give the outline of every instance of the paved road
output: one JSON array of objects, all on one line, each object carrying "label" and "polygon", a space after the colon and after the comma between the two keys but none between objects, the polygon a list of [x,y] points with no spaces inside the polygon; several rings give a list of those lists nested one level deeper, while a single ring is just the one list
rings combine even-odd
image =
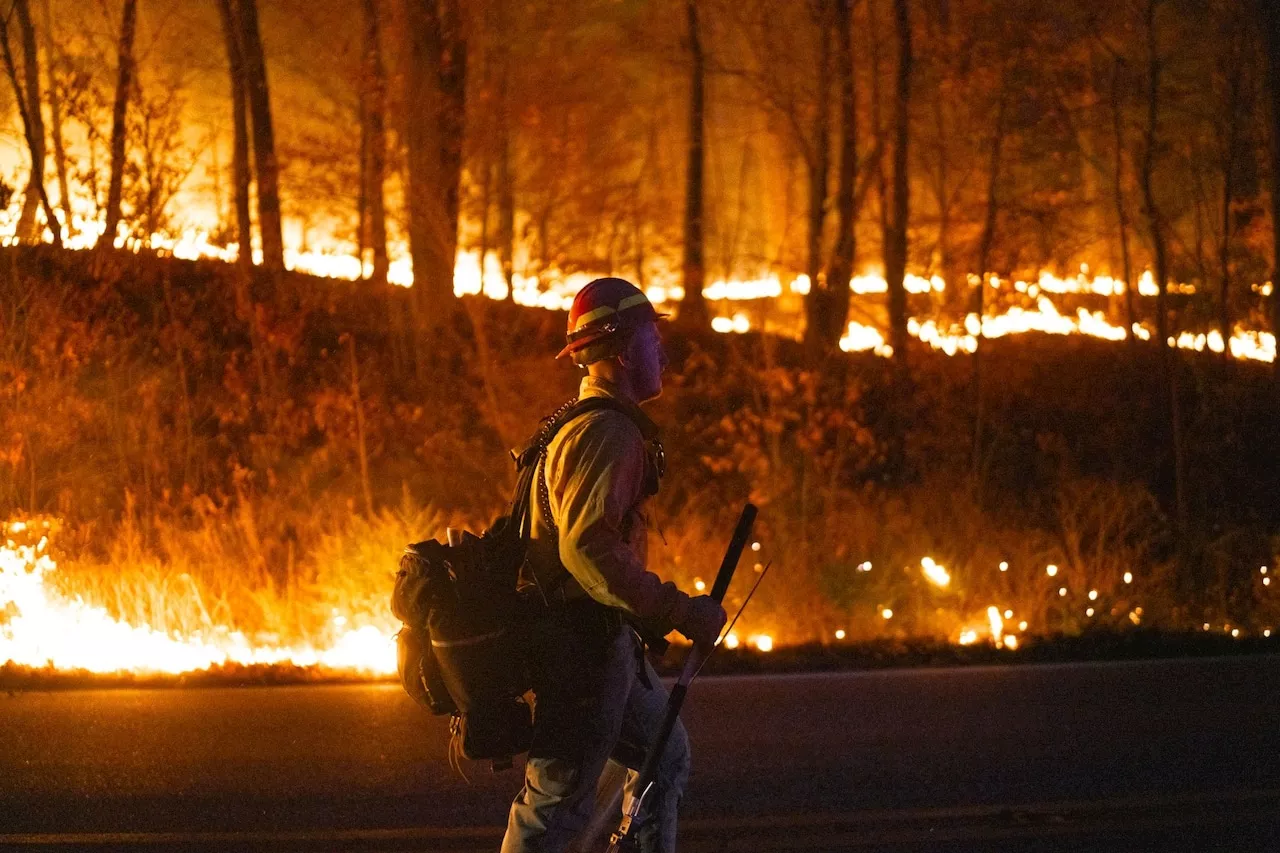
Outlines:
[{"label": "paved road", "polygon": [[[686,850],[883,850],[1280,850],[1280,656],[1250,658],[705,679],[695,683],[684,711],[695,749],[695,771],[687,797]],[[88,846],[115,848],[492,850],[518,775],[471,766],[467,783],[447,765],[445,723],[422,715],[395,685],[240,689],[97,691],[0,695],[0,848],[26,850]]]}]

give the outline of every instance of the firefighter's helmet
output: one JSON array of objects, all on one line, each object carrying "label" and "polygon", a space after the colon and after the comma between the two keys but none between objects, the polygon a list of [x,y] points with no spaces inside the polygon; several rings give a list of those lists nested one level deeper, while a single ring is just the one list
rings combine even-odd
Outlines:
[{"label": "firefighter's helmet", "polygon": [[570,308],[566,338],[567,344],[557,357],[571,356],[577,364],[583,365],[620,354],[629,337],[629,333],[646,322],[658,320],[668,316],[658,312],[642,290],[622,278],[606,277],[592,280],[577,293]]}]

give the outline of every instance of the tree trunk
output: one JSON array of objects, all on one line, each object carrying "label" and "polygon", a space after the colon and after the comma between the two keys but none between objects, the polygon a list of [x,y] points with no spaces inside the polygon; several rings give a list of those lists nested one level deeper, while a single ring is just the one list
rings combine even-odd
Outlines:
[{"label": "tree trunk", "polygon": [[137,0],[125,0],[118,46],[117,82],[113,113],[111,144],[111,173],[107,199],[105,228],[98,242],[98,247],[112,247],[114,243],[121,217],[121,204],[125,163],[126,124],[128,103],[133,86],[134,70],[133,44],[136,32]]},{"label": "tree trunk", "polygon": [[[23,51],[25,93],[19,93],[18,98],[25,98],[28,117],[30,123],[29,146],[32,162],[31,172],[17,228],[17,235],[22,241],[35,243],[40,241],[41,231],[36,215],[42,202],[41,195],[44,191],[45,139],[39,78],[39,64],[36,39],[28,0],[16,0],[13,6],[19,25]],[[50,228],[57,230],[56,220],[50,220]]]},{"label": "tree trunk", "polygon": [[877,0],[868,0],[868,22],[870,31],[871,75],[871,114],[873,129],[877,143],[877,155],[874,161],[874,165],[879,202],[879,222],[883,254],[888,242],[890,196],[884,159],[887,148],[885,142],[887,131],[882,124],[881,53],[881,38],[877,10]]},{"label": "tree trunk", "polygon": [[[942,277],[950,286],[950,293],[943,294],[943,299],[960,292],[959,279],[953,273],[954,260],[951,248],[950,153],[949,129],[947,125],[944,101],[945,94],[940,81],[933,83],[934,95],[932,105],[934,132],[938,140],[929,158],[934,161],[933,187],[938,209],[938,224],[936,248],[938,269]],[[942,43],[946,45],[945,38]]]},{"label": "tree trunk", "polygon": [[830,167],[830,97],[832,65],[830,0],[814,0],[818,6],[819,43],[818,66],[818,94],[812,136],[812,146],[806,157],[809,176],[809,192],[806,272],[811,286],[804,302],[806,318],[804,342],[810,353],[816,355],[821,350],[823,302],[825,280],[822,276],[823,266],[823,237],[826,215],[826,200]]},{"label": "tree trunk", "polygon": [[894,109],[893,201],[889,227],[884,248],[890,329],[890,340],[896,365],[901,376],[905,376],[907,367],[907,303],[904,277],[907,253],[907,233],[909,196],[908,167],[910,80],[913,60],[909,11],[907,0],[894,0],[895,25],[899,42],[899,51]]},{"label": "tree trunk", "polygon": [[359,280],[365,280],[366,254],[366,243],[368,232],[368,196],[369,184],[368,175],[369,153],[369,139],[368,102],[367,85],[362,75],[358,95],[358,124],[360,131],[358,156],[357,193],[357,228],[356,232],[357,244],[356,257],[359,263]]},{"label": "tree trunk", "polygon": [[251,179],[249,156],[247,104],[247,85],[243,52],[240,36],[240,27],[231,0],[218,0],[218,8],[223,27],[228,59],[231,97],[233,114],[233,148],[232,165],[238,248],[237,265],[246,271],[253,266],[252,238],[252,225],[249,190]]},{"label": "tree trunk", "polygon": [[857,144],[856,85],[852,40],[852,0],[835,0],[835,21],[837,40],[837,70],[840,82],[840,117],[841,121],[840,154],[836,192],[837,234],[827,277],[822,290],[821,314],[816,325],[821,335],[820,345],[825,352],[838,352],[840,338],[845,330],[849,307],[850,281],[856,254],[856,223],[858,206],[855,201],[855,188],[857,177]]},{"label": "tree trunk", "polygon": [[1132,350],[1137,340],[1135,329],[1137,324],[1136,297],[1137,283],[1133,280],[1129,238],[1129,223],[1124,193],[1124,154],[1125,148],[1119,87],[1120,63],[1118,59],[1113,63],[1111,82],[1111,114],[1115,156],[1113,182],[1113,195],[1116,211],[1121,253],[1122,267],[1121,272],[1125,287],[1124,295],[1127,324],[1126,334]]},{"label": "tree trunk", "polygon": [[1153,177],[1156,152],[1159,85],[1161,68],[1157,54],[1154,27],[1155,8],[1159,0],[1148,0],[1147,15],[1148,37],[1148,62],[1147,121],[1141,177],[1143,197],[1154,257],[1156,281],[1158,288],[1156,312],[1156,327],[1157,341],[1162,348],[1167,348],[1168,331],[1167,314],[1166,248],[1163,229],[1154,195]]},{"label": "tree trunk", "polygon": [[[1273,258],[1271,307],[1272,331],[1280,344],[1280,7],[1264,0],[1261,4],[1266,58],[1267,83],[1270,109],[1269,124],[1271,143],[1270,157],[1272,221],[1273,231]],[[1280,355],[1273,364],[1276,390],[1280,393]]]},{"label": "tree trunk", "polygon": [[488,151],[479,153],[480,162],[477,167],[479,172],[480,210],[480,230],[478,252],[481,293],[484,293],[484,280],[486,260],[491,248],[491,233],[490,229],[493,188],[493,165],[489,160]]},{"label": "tree trunk", "polygon": [[[19,80],[11,44],[7,17],[0,16],[0,50],[3,54],[4,66],[13,90],[29,152],[32,158],[32,175],[28,185],[28,193],[35,192],[35,197],[43,208],[56,246],[62,246],[61,227],[54,213],[43,183],[43,161],[44,157],[43,124],[40,113],[38,76],[32,82],[32,59],[27,60],[28,84],[25,88]],[[35,56],[34,35],[26,0],[14,0],[23,34],[24,45],[29,57]],[[18,235],[20,239],[39,240],[40,232],[32,214],[30,226],[24,231],[20,217]],[[34,87],[35,93],[34,110],[28,100]],[[38,64],[34,72],[38,75]]]},{"label": "tree trunk", "polygon": [[372,282],[385,285],[389,269],[387,242],[385,196],[386,160],[386,73],[382,55],[380,14],[377,0],[362,0],[365,28],[364,83],[368,86],[365,118],[367,122],[367,156],[365,197],[368,215],[368,241],[373,255]]},{"label": "tree trunk", "polygon": [[276,156],[266,66],[257,13],[257,0],[235,0],[243,55],[249,108],[252,119],[253,150],[257,181],[258,218],[264,267],[274,273],[284,270],[282,226],[279,192],[279,170]]},{"label": "tree trunk", "polygon": [[1180,545],[1186,542],[1189,520],[1185,486],[1185,457],[1182,438],[1181,412],[1178,388],[1176,348],[1169,344],[1168,305],[1168,266],[1166,241],[1163,221],[1155,199],[1153,179],[1157,142],[1161,64],[1157,49],[1156,12],[1159,0],[1148,0],[1146,11],[1146,28],[1148,55],[1147,123],[1142,171],[1142,187],[1154,257],[1156,283],[1158,288],[1156,312],[1157,342],[1159,347],[1165,395],[1170,420],[1174,469],[1175,505],[1177,532]]},{"label": "tree trunk", "polygon": [[[512,115],[509,92],[511,65],[509,42],[511,37],[500,38],[494,56],[497,68],[496,158],[497,228],[497,247],[504,280],[507,286],[507,302],[515,304],[514,272],[513,268],[515,231],[514,170],[512,144]],[[510,15],[510,0],[492,0],[497,32],[507,34],[513,30]]]},{"label": "tree trunk", "polygon": [[406,102],[416,107],[406,110],[406,137],[409,180],[408,192],[409,238],[414,275],[414,291],[420,324],[433,329],[453,301],[453,276],[456,253],[462,142],[464,129],[466,49],[459,18],[458,0],[404,0],[409,43]]},{"label": "tree trunk", "polygon": [[991,143],[988,176],[986,212],[979,244],[976,270],[979,280],[976,297],[976,312],[978,320],[978,329],[974,351],[973,390],[975,416],[971,467],[975,475],[979,472],[981,465],[984,412],[982,361],[983,322],[985,313],[985,299],[986,277],[990,264],[990,251],[994,240],[999,206],[999,186],[1007,104],[1006,72],[1002,70],[1000,79],[997,109]]},{"label": "tree trunk", "polygon": [[1219,326],[1223,341],[1222,359],[1224,364],[1231,364],[1230,344],[1232,336],[1232,324],[1230,304],[1231,283],[1230,252],[1232,233],[1231,204],[1235,194],[1235,156],[1239,140],[1240,122],[1239,107],[1241,92],[1242,61],[1231,62],[1228,101],[1228,124],[1225,154],[1222,161],[1223,175],[1223,191],[1221,211],[1221,229],[1219,249],[1219,259],[1221,282],[1219,313]]},{"label": "tree trunk", "polygon": [[514,303],[513,259],[514,255],[514,182],[507,98],[506,69],[504,62],[500,87],[501,108],[499,117],[497,177],[498,213],[498,249],[504,279],[508,289],[508,301]]},{"label": "tree trunk", "polygon": [[[514,170],[512,144],[512,116],[509,91],[511,64],[508,39],[500,39],[496,55],[498,84],[497,173],[497,203],[498,209],[497,236],[499,256],[507,291],[507,301],[515,303],[513,272],[515,229]],[[511,29],[509,0],[496,0],[495,14],[499,33],[509,33]]]},{"label": "tree trunk", "polygon": [[687,157],[683,274],[684,295],[681,304],[681,318],[692,325],[703,326],[707,321],[707,308],[703,292],[705,281],[703,218],[704,184],[704,61],[698,19],[697,0],[686,0],[687,19],[691,66],[690,82],[689,129]]},{"label": "tree trunk", "polygon": [[69,233],[73,225],[64,141],[62,133],[63,117],[61,97],[58,88],[57,71],[61,66],[61,56],[54,35],[54,27],[51,0],[43,0],[44,39],[46,52],[47,78],[51,116],[51,137],[53,145],[55,170],[58,183],[63,222]]}]

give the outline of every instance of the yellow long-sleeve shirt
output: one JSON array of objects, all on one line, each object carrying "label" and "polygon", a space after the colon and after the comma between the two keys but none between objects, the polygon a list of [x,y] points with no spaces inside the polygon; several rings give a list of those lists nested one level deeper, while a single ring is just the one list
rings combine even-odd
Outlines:
[{"label": "yellow long-sleeve shirt", "polygon": [[[561,428],[548,447],[545,464],[547,497],[558,534],[546,523],[539,494],[539,477],[534,477],[530,502],[533,515],[529,557],[540,579],[554,577],[557,558],[581,590],[601,604],[622,610],[663,634],[683,621],[689,605],[689,596],[647,569],[647,527],[642,511],[648,462],[644,435],[636,423],[652,424],[637,406],[623,398],[615,385],[601,378],[588,376],[581,383],[580,398],[607,396],[634,410],[632,417],[611,409],[600,409],[580,415]],[[571,599],[577,592],[570,583],[564,594]]]}]

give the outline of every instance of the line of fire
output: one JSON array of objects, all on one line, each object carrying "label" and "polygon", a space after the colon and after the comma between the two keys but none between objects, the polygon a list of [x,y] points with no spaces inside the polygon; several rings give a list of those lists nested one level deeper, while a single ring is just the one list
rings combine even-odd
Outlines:
[{"label": "line of fire", "polygon": [[508,451],[575,393],[583,371],[556,358],[576,293],[601,275],[633,281],[660,313],[670,365],[650,413],[664,434],[666,481],[648,506],[650,569],[690,593],[707,591],[742,502],[758,505],[760,517],[724,606],[733,614],[767,565],[770,574],[723,642],[722,661],[1009,660],[1066,648],[1268,648],[1280,621],[1280,449],[1277,262],[1280,210],[1280,13],[1265,0],[1119,0],[1107,3],[944,0],[1,0],[0,111],[0,673],[7,684],[203,676],[382,678],[397,670],[390,588],[405,544],[483,528],[502,511],[517,477]]}]

